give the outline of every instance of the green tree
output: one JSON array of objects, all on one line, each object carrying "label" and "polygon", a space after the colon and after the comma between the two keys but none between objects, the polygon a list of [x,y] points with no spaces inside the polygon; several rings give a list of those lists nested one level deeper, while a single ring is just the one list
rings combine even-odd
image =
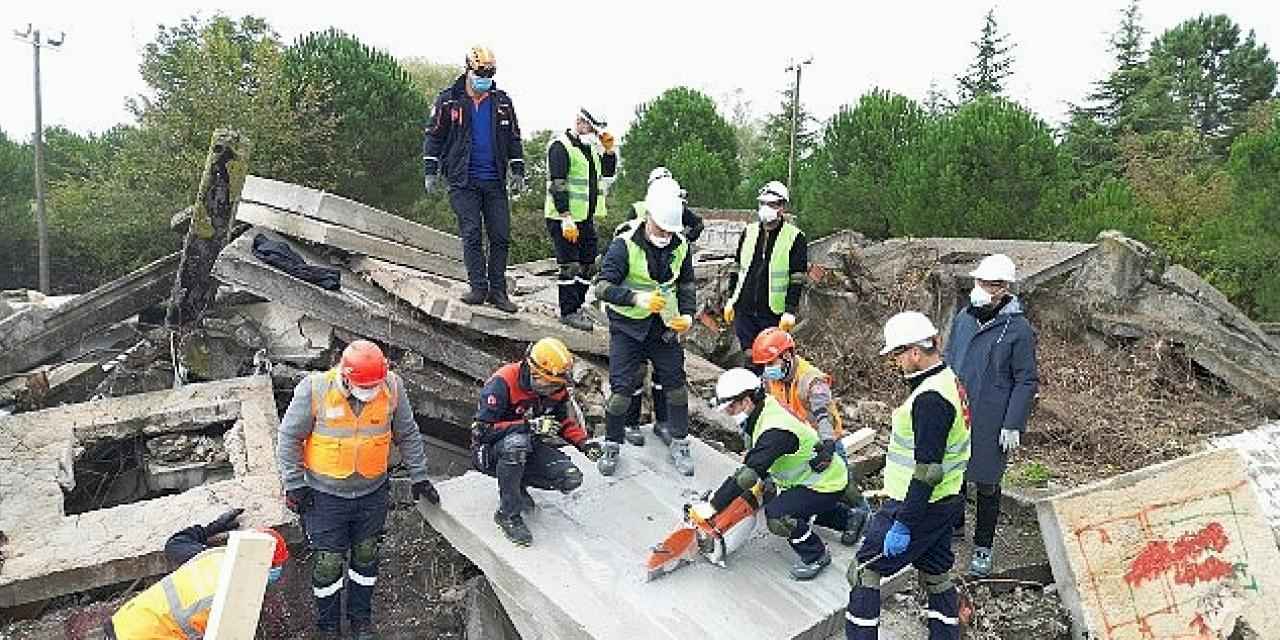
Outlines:
[{"label": "green tree", "polygon": [[411,57],[399,60],[401,67],[405,70],[414,86],[426,99],[429,105],[434,103],[435,98],[441,91],[450,86],[464,71],[463,66],[455,64],[439,63],[420,57]]},{"label": "green tree", "polygon": [[717,111],[713,100],[701,92],[685,87],[677,87],[668,90],[656,98],[637,107],[635,120],[624,138],[621,152],[624,158],[623,169],[616,186],[618,197],[625,202],[643,197],[648,172],[655,166],[663,165],[670,169],[688,192],[690,204],[694,206],[723,206],[732,200],[742,174],[738,156],[738,143],[734,128]]},{"label": "green tree", "polygon": [[354,37],[332,28],[300,37],[284,54],[282,75],[287,83],[291,104],[297,105],[318,99],[321,120],[336,122],[334,175],[337,193],[371,205],[393,210],[405,208],[420,192],[420,167],[422,128],[429,106],[426,98],[393,56],[365,45]]},{"label": "green tree", "polygon": [[[792,102],[793,89],[789,87],[781,92],[782,98],[777,109],[765,117],[759,124],[759,136],[753,162],[744,165],[747,177],[742,194],[738,201],[744,205],[753,202],[759,189],[770,180],[787,182],[789,158],[791,152]],[[790,206],[794,210],[804,210],[808,207],[805,175],[808,171],[818,139],[817,119],[800,103],[798,107],[796,117],[795,151],[796,159],[795,175],[797,184],[787,184],[791,194]]]},{"label": "green tree", "polygon": [[1256,106],[1251,112],[1250,127],[1238,136],[1231,147],[1227,170],[1232,180],[1233,192],[1233,218],[1211,229],[1207,235],[1225,239],[1219,243],[1225,249],[1218,254],[1224,274],[1235,285],[1234,298],[1242,303],[1259,318],[1280,321],[1280,278],[1275,276],[1280,269],[1280,100],[1272,100]]},{"label": "green tree", "polygon": [[1006,80],[1012,75],[1012,45],[1008,44],[1008,34],[1000,34],[993,8],[987,12],[978,40],[972,42],[975,49],[975,58],[963,75],[957,77],[959,97],[961,102],[967,102],[982,96],[998,96],[1003,94]]},{"label": "green tree", "polygon": [[31,206],[34,195],[32,146],[11,139],[0,129],[0,289],[7,289],[37,286],[36,259],[36,228]]}]

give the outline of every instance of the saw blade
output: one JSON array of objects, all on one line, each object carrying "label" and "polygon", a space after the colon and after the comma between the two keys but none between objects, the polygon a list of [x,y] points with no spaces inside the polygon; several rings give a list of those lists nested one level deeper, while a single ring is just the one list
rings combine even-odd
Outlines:
[{"label": "saw blade", "polygon": [[652,549],[646,564],[647,572],[647,581],[651,581],[661,576],[676,570],[681,566],[696,559],[699,548],[696,531],[692,526],[683,525]]}]

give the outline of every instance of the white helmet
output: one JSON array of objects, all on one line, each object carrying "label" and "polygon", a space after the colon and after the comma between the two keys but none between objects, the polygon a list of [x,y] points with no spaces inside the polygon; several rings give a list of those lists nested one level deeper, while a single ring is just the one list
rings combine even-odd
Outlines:
[{"label": "white helmet", "polygon": [[979,280],[1007,282],[1011,283],[1016,281],[1016,272],[1014,263],[1009,257],[1003,254],[993,254],[982,259],[974,271],[968,275]]},{"label": "white helmet", "polygon": [[757,200],[761,203],[789,202],[789,190],[785,185],[778,181],[774,180],[769,182],[760,189]]},{"label": "white helmet", "polygon": [[937,329],[927,316],[917,311],[906,311],[897,314],[889,319],[886,323],[883,330],[885,346],[880,350],[880,355],[886,355],[898,348],[922,342],[938,335]]},{"label": "white helmet", "polygon": [[594,129],[598,132],[604,131],[608,125],[604,118],[596,116],[585,107],[581,107],[577,115],[578,118],[586,122]]},{"label": "white helmet", "polygon": [[726,409],[729,404],[743,394],[749,391],[759,390],[761,384],[760,380],[754,373],[744,368],[735,368],[724,371],[719,377],[716,386],[717,408],[722,411]]},{"label": "white helmet", "polygon": [[653,184],[656,180],[664,178],[673,179],[672,173],[665,167],[660,166],[653,169],[648,175],[647,184]]},{"label": "white helmet", "polygon": [[660,178],[649,185],[644,203],[649,216],[660,229],[668,232],[675,233],[683,231],[683,214],[684,204],[680,197],[680,187],[672,178]]}]

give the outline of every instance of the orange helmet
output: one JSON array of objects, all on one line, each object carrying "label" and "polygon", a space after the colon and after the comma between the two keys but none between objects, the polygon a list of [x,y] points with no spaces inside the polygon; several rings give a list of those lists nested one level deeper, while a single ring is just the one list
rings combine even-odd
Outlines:
[{"label": "orange helmet", "polygon": [[369,387],[382,382],[386,377],[388,369],[387,360],[382,351],[375,343],[365,340],[356,340],[348,345],[344,350],[341,358],[340,371],[350,384],[360,387]]},{"label": "orange helmet", "polygon": [[756,364],[766,364],[776,359],[787,351],[795,349],[795,341],[789,333],[777,327],[768,327],[759,333],[752,344],[752,361]]},{"label": "orange helmet", "polygon": [[275,538],[276,543],[271,562],[272,567],[282,567],[289,558],[289,553],[286,541],[282,535],[274,529],[265,527],[258,530]]},{"label": "orange helmet", "polygon": [[530,346],[526,358],[533,377],[544,382],[564,385],[568,383],[573,364],[573,355],[566,345],[558,338],[548,337],[539,340]]}]

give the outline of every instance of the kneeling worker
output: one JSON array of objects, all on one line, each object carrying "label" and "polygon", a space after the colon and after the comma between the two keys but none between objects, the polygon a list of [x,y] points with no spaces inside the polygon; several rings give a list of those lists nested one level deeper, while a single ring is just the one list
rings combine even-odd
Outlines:
[{"label": "kneeling worker", "polygon": [[[165,556],[171,564],[182,564],[176,570],[125,603],[105,624],[104,630],[108,640],[186,640],[203,637],[211,612],[225,553],[225,547],[209,546],[210,537],[236,530],[243,509],[233,509],[206,525],[196,525],[182,530],[170,537],[165,546]],[[267,580],[268,587],[277,582],[290,553],[282,536],[273,529],[261,529],[275,538],[276,543]]]},{"label": "kneeling worker", "polygon": [[888,498],[868,524],[864,541],[847,573],[852,588],[846,618],[846,637],[850,640],[873,640],[878,637],[881,577],[894,574],[909,563],[918,569],[928,594],[927,613],[930,640],[960,640],[959,597],[951,573],[954,560],[951,535],[965,507],[960,493],[970,452],[970,434],[965,393],[955,374],[941,358],[937,330],[929,319],[919,312],[910,311],[897,314],[885,324],[883,355],[891,356],[911,391],[906,401],[892,412],[892,427],[884,472],[884,490]]},{"label": "kneeling worker", "polygon": [[560,339],[547,337],[529,346],[525,359],[501,366],[483,387],[472,432],[472,456],[475,469],[497,478],[500,500],[494,519],[510,541],[525,547],[532,543],[532,536],[520,512],[535,507],[526,487],[569,493],[582,484],[582,471],[566,455],[549,442],[558,437],[579,449],[592,461],[600,459],[602,448],[598,442],[590,442],[579,413],[570,410],[572,403],[569,386],[574,356]]}]

